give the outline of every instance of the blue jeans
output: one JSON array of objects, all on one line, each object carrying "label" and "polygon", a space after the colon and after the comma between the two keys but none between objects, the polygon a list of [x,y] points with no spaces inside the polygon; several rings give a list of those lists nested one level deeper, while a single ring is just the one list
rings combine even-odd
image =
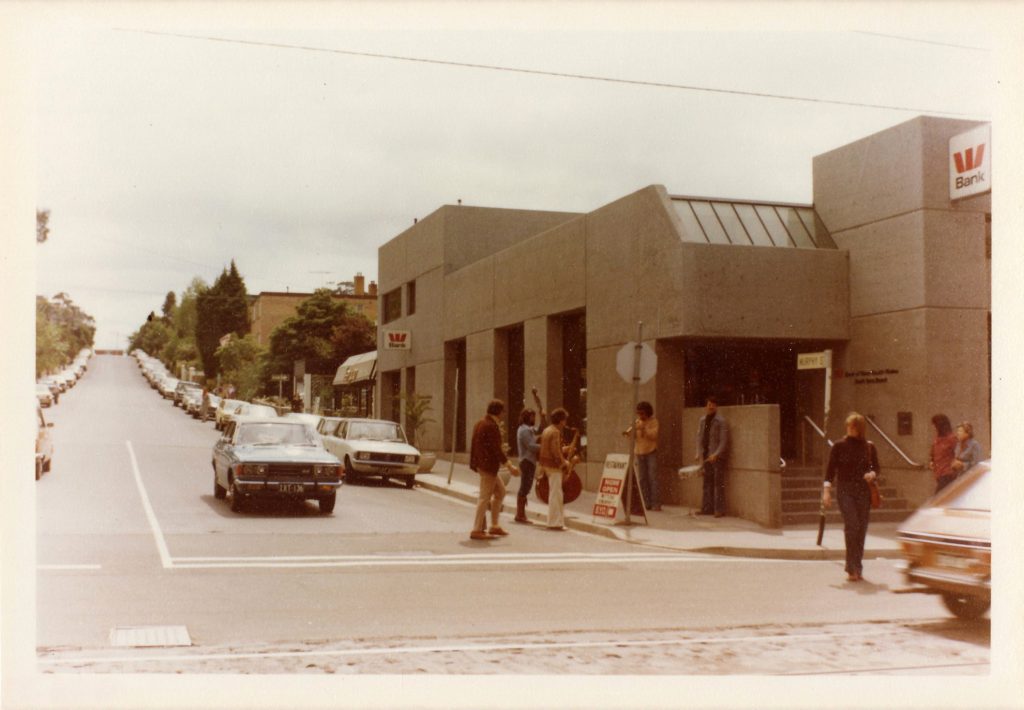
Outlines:
[{"label": "blue jeans", "polygon": [[648,454],[637,454],[637,471],[639,484],[648,509],[660,508],[660,501],[657,474],[657,463],[656,450]]},{"label": "blue jeans", "polygon": [[517,495],[518,498],[524,499],[528,497],[533,483],[536,471],[537,464],[527,459],[520,459],[519,466],[521,472],[520,481],[520,486]]},{"label": "blue jeans", "polygon": [[870,493],[867,485],[840,485],[837,496],[837,503],[843,518],[846,550],[846,565],[845,569],[848,574],[862,574],[862,561],[869,518],[870,508]]},{"label": "blue jeans", "polygon": [[721,458],[714,462],[708,461],[703,462],[703,495],[701,511],[706,514],[725,514],[725,461]]}]

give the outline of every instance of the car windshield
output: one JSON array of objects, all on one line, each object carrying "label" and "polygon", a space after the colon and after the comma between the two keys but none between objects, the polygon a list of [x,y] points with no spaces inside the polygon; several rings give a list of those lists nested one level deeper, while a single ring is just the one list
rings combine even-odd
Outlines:
[{"label": "car windshield", "polygon": [[381,441],[405,441],[400,428],[397,424],[390,422],[353,422],[348,426],[347,438],[352,439],[359,439]]},{"label": "car windshield", "polygon": [[276,417],[277,413],[274,408],[263,405],[245,405],[240,408],[240,413],[247,416],[267,416]]},{"label": "car windshield", "polygon": [[267,423],[248,423],[241,425],[236,434],[236,444],[243,445],[292,445],[319,446],[319,441],[312,430],[308,426],[298,423],[285,423],[269,422]]},{"label": "car windshield", "polygon": [[944,491],[949,493],[949,497],[940,501],[940,506],[948,510],[966,510],[991,511],[990,484],[991,472],[986,470],[971,482],[964,486],[955,488],[951,486]]}]

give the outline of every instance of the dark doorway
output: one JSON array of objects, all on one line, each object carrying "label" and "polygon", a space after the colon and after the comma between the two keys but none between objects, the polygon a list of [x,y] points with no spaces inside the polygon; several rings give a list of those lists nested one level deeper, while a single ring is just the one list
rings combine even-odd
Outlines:
[{"label": "dark doorway", "polygon": [[[455,450],[459,452],[466,452],[466,347],[465,340],[457,340],[445,343],[445,391],[444,400],[445,404],[444,423],[445,427],[444,438],[446,450],[451,451],[452,445],[453,416],[454,416]],[[457,388],[457,396],[453,413],[452,400]]]},{"label": "dark doorway", "polygon": [[563,360],[562,397],[563,406],[569,413],[569,425],[580,430],[581,435],[586,433],[586,369],[587,365],[586,350],[586,323],[585,312],[579,312],[560,317],[562,325]]},{"label": "dark doorway", "polygon": [[382,392],[381,411],[381,418],[399,423],[400,417],[399,413],[401,385],[401,370],[393,370],[381,373],[381,388]]},{"label": "dark doorway", "polygon": [[506,413],[506,423],[507,439],[513,454],[518,456],[516,435],[520,413],[525,405],[525,368],[524,329],[521,324],[503,330],[506,341],[507,402]]}]

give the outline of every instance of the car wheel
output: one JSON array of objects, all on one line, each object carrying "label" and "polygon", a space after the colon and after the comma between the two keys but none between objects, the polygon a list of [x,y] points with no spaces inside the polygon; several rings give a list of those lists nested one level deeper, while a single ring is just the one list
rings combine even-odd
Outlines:
[{"label": "car wheel", "polygon": [[410,475],[405,478],[405,485],[407,489],[412,489],[415,484],[415,475]]},{"label": "car wheel", "polygon": [[214,473],[214,494],[216,499],[221,500],[226,498],[227,491],[224,487],[219,484],[216,477],[216,473]]},{"label": "car wheel", "polygon": [[385,486],[390,484],[390,477],[391,476],[386,475],[382,476],[382,482]]},{"label": "car wheel", "polygon": [[989,609],[990,605],[990,601],[969,595],[947,592],[943,592],[942,597],[943,601],[948,610],[958,617],[964,619],[977,619]]},{"label": "car wheel", "polygon": [[243,496],[237,489],[236,485],[232,484],[231,489],[231,495],[230,508],[232,512],[240,512],[243,504]]},{"label": "car wheel", "polygon": [[345,478],[346,482],[353,482],[357,479],[357,475],[351,462],[350,457],[346,455],[344,463],[345,473]]},{"label": "car wheel", "polygon": [[43,472],[50,472],[52,463],[52,457],[44,460],[42,464],[42,468]]},{"label": "car wheel", "polygon": [[336,491],[329,494],[318,498],[319,509],[321,514],[329,514],[334,510],[336,502]]}]

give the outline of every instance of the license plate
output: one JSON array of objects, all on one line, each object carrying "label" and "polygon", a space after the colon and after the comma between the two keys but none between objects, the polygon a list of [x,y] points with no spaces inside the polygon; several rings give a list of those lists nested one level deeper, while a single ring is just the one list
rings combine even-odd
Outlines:
[{"label": "license plate", "polygon": [[279,491],[287,493],[302,493],[304,490],[304,486],[301,484],[297,484],[292,483],[288,484],[281,484],[279,487]]},{"label": "license plate", "polygon": [[392,468],[388,467],[382,467],[378,469],[379,474],[387,475],[392,473]]},{"label": "license plate", "polygon": [[959,569],[968,569],[971,565],[971,560],[967,558],[948,554],[936,553],[935,560],[937,566]]}]

